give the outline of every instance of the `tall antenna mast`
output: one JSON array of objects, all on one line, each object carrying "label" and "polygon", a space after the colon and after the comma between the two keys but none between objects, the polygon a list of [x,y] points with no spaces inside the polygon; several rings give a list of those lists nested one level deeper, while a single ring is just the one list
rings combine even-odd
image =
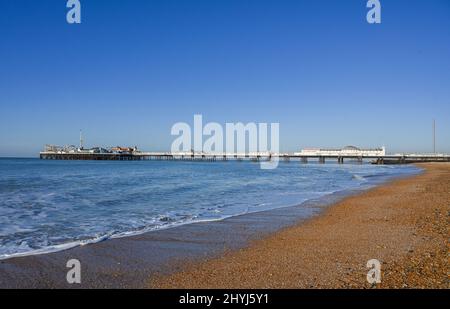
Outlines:
[{"label": "tall antenna mast", "polygon": [[433,119],[433,151],[435,155],[436,153],[436,126],[435,119]]},{"label": "tall antenna mast", "polygon": [[82,131],[80,128],[80,149],[83,149],[83,140],[82,135]]}]

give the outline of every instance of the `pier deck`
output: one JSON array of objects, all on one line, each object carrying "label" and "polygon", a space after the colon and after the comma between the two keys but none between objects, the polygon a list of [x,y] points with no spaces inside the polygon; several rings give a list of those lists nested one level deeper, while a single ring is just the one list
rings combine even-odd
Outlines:
[{"label": "pier deck", "polygon": [[450,162],[450,155],[438,155],[402,154],[379,156],[361,156],[347,155],[343,156],[325,155],[309,155],[284,153],[274,154],[261,153],[245,154],[236,154],[222,153],[218,154],[194,153],[147,152],[125,153],[68,153],[40,152],[40,159],[51,160],[103,160],[124,161],[147,160],[172,160],[195,161],[219,161],[238,160],[261,161],[277,160],[284,161],[298,161],[302,163],[307,163],[312,160],[321,163],[332,161],[342,164],[346,161],[354,161],[362,163],[365,160],[371,160],[373,164],[404,164],[424,162]]}]

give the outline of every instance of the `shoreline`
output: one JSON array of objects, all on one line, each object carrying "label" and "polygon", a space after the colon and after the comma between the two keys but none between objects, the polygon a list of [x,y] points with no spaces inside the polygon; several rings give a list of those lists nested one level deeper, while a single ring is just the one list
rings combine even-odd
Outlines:
[{"label": "shoreline", "polygon": [[[16,287],[33,288],[37,287],[52,288],[108,288],[175,287],[163,285],[164,281],[205,262],[217,260],[253,247],[255,243],[266,240],[287,230],[295,228],[321,217],[342,201],[390,184],[391,180],[386,184],[378,185],[374,188],[356,190],[348,196],[336,196],[326,204],[322,203],[309,205],[314,212],[313,217],[302,218],[303,210],[298,206],[293,206],[232,217],[219,221],[201,222],[184,225],[159,231],[153,231],[138,235],[112,239],[103,242],[91,244],[53,253],[13,258],[0,261],[0,287],[12,288]],[[73,258],[79,259],[84,270],[82,284],[77,286],[67,284],[65,277],[67,270],[64,263]],[[422,174],[407,177],[406,179],[418,177]]]},{"label": "shoreline", "polygon": [[[148,276],[157,276],[169,274],[184,269],[187,263],[194,263],[204,259],[218,257],[226,253],[247,247],[252,241],[266,237],[282,229],[308,220],[314,216],[320,215],[327,207],[348,196],[362,192],[371,188],[360,188],[340,191],[315,199],[308,200],[298,205],[282,207],[269,210],[236,215],[219,220],[200,221],[168,228],[149,231],[119,238],[109,238],[104,241],[88,243],[56,251],[10,257],[0,260],[0,288],[123,288],[146,288]],[[65,276],[67,270],[63,266],[72,257],[89,263],[88,282],[84,279],[81,286],[72,286],[66,283]],[[122,254],[123,249],[128,251],[128,255]],[[102,257],[108,257],[99,262]]]},{"label": "shoreline", "polygon": [[[295,220],[307,220],[314,216],[319,215],[323,209],[345,198],[371,189],[376,186],[380,185],[380,183],[376,184],[372,184],[370,187],[352,188],[346,189],[327,194],[320,197],[307,200],[297,205],[291,205],[264,210],[231,215],[221,218],[185,222],[171,225],[163,226],[157,228],[133,232],[127,232],[123,234],[117,234],[100,236],[94,239],[89,239],[81,241],[75,241],[58,245],[51,247],[39,249],[33,251],[18,253],[5,257],[0,257],[0,262],[12,259],[36,256],[56,253],[72,249],[89,245],[94,245],[102,242],[131,237],[135,237],[149,233],[159,232],[171,229],[177,229],[186,225],[199,224],[207,224],[229,220],[233,218],[244,216],[249,216],[255,214],[267,214],[276,211],[291,208],[303,207],[308,209],[321,208],[317,213],[313,211],[303,216],[298,216]],[[408,175],[394,176],[394,179],[414,176],[415,174]],[[382,183],[391,181],[391,179],[385,179]]]},{"label": "shoreline", "polygon": [[[449,288],[448,271],[448,217],[450,194],[450,163],[428,163],[417,165],[425,169],[425,173],[407,178],[394,180],[376,187],[360,194],[348,197],[329,207],[320,215],[277,232],[267,237],[253,242],[246,248],[226,253],[220,257],[209,259],[188,265],[180,272],[156,278],[148,278],[148,288],[412,288]],[[366,263],[372,259],[378,259],[381,263],[382,282],[376,286],[369,284],[366,280],[368,270]]]},{"label": "shoreline", "polygon": [[[396,179],[400,179],[417,175],[423,172],[423,169],[417,168],[417,170],[406,173],[400,173],[386,176],[374,175],[377,177],[375,181],[368,182],[367,184],[361,183],[357,186],[338,190],[315,198],[311,198],[296,204],[287,205],[280,207],[271,208],[267,209],[234,214],[222,217],[202,220],[195,220],[184,222],[176,222],[172,224],[157,226],[150,228],[145,228],[141,230],[129,231],[118,233],[113,233],[101,235],[95,237],[82,240],[76,240],[65,243],[50,246],[25,252],[14,253],[7,256],[0,255],[0,261],[5,261],[10,259],[34,256],[52,254],[88,245],[94,245],[101,242],[129,237],[133,237],[149,233],[157,232],[180,227],[185,225],[205,223],[218,222],[236,217],[245,216],[255,213],[267,213],[288,208],[295,207],[313,208],[317,206],[323,208],[332,205],[342,199],[368,190]],[[306,220],[318,214],[316,213],[309,213],[297,217],[298,220]]]}]

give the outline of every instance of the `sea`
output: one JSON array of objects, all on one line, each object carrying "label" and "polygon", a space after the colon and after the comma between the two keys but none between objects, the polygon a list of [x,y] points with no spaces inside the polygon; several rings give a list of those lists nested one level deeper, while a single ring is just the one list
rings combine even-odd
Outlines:
[{"label": "sea", "polygon": [[[0,162],[0,259],[58,251],[90,243],[164,229],[195,222],[221,220],[234,216],[292,206],[300,207],[310,200],[325,199],[339,193],[367,189],[394,178],[417,174],[421,170],[415,166],[395,165],[348,164],[283,162],[274,170],[261,169],[258,163],[245,161],[205,162],[177,161],[59,161],[31,159],[2,158]],[[305,215],[310,214],[305,206]]]}]

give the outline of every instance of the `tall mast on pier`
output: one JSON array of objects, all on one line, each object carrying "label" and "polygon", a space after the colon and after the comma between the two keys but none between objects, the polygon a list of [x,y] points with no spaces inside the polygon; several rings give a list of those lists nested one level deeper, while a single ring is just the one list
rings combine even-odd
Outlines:
[{"label": "tall mast on pier", "polygon": [[435,155],[436,151],[436,126],[435,119],[433,119],[433,152]]},{"label": "tall mast on pier", "polygon": [[82,131],[80,128],[80,149],[83,149],[83,140],[82,135]]}]

